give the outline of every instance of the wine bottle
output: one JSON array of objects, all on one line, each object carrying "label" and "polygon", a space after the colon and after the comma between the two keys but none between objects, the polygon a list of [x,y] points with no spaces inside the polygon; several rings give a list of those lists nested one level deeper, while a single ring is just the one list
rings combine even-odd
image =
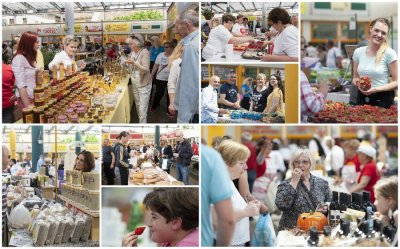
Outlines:
[{"label": "wine bottle", "polygon": [[338,193],[337,191],[333,191],[332,194],[332,201],[329,206],[329,223],[331,226],[335,226],[339,223],[340,217],[340,211],[338,199]]},{"label": "wine bottle", "polygon": [[350,230],[350,222],[346,221],[344,221],[343,219],[341,220],[340,229],[338,233],[338,237],[341,239],[351,238],[349,237],[351,237]]},{"label": "wine bottle", "polygon": [[319,239],[319,235],[317,230],[316,227],[312,227],[309,231],[310,231],[310,235],[307,241],[308,246],[315,247],[319,246],[318,245]]},{"label": "wine bottle", "polygon": [[350,203],[349,208],[351,208],[351,209],[359,211],[360,209],[358,198],[358,194],[356,193],[352,193],[351,196],[351,205]]},{"label": "wine bottle", "polygon": [[376,239],[380,239],[382,242],[384,237],[382,232],[383,228],[383,224],[381,220],[375,219],[373,222],[373,226],[372,237],[374,237]]},{"label": "wine bottle", "polygon": [[376,212],[376,207],[371,203],[370,192],[366,191],[364,191],[362,195],[363,197],[363,209],[366,214],[367,212],[367,208],[368,206],[372,207],[372,211],[375,212]]}]

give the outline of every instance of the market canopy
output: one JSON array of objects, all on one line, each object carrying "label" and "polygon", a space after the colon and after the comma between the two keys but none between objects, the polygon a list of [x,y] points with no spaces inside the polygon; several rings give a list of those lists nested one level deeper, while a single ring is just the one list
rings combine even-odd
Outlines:
[{"label": "market canopy", "polygon": [[[104,126],[103,124],[102,131],[105,133],[119,133],[123,131],[127,131],[131,133],[137,133],[150,134],[155,132],[155,128],[156,126],[149,125],[141,126]],[[160,131],[161,133],[165,133],[177,130],[194,129],[195,129],[195,127],[190,125],[160,125]]]},{"label": "market canopy", "polygon": [[[74,2],[74,6],[75,12],[84,12],[105,11],[103,12],[122,10],[129,10],[152,9],[164,9],[169,7],[171,3],[169,2],[160,3],[154,2],[140,2],[136,3],[130,2]],[[65,12],[65,2],[4,2],[2,4],[2,15],[15,15],[36,14],[61,13]]]},{"label": "market canopy", "polygon": [[230,3],[224,2],[210,2],[206,3],[202,2],[201,5],[201,9],[203,10],[206,8],[211,8],[211,10],[215,13],[223,13],[227,12],[228,8],[228,6],[230,7],[230,11],[231,13],[240,12],[252,12],[263,9],[263,3],[267,10],[272,8],[281,7],[287,9],[291,9],[298,8],[298,3],[296,2],[228,2]]},{"label": "market canopy", "polygon": [[[99,134],[101,129],[97,126],[91,125],[64,125],[60,126],[61,125],[57,126],[57,132],[60,134],[71,134],[71,135],[77,132],[77,131],[79,127],[79,131],[83,134]],[[30,133],[32,126],[30,125],[3,125],[3,134],[8,134],[9,130],[13,130],[18,134],[23,134]],[[55,133],[55,131],[56,125],[43,125],[43,130],[45,134],[50,134]]]}]

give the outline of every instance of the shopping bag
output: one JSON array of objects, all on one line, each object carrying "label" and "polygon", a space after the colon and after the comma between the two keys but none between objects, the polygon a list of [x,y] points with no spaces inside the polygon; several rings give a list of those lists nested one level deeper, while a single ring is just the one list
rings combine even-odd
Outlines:
[{"label": "shopping bag", "polygon": [[276,238],[275,230],[274,230],[271,217],[269,213],[265,215],[260,214],[258,218],[257,224],[256,224],[252,240],[251,241],[251,246],[254,247],[271,247],[274,245]]},{"label": "shopping bag", "polygon": [[163,170],[167,170],[168,159],[163,159],[162,162],[162,168]]},{"label": "shopping bag", "polygon": [[275,202],[277,191],[278,186],[280,183],[279,179],[276,176],[273,181],[270,184],[267,191],[264,202],[265,202],[268,208],[270,213],[275,213],[278,209],[275,203]]}]

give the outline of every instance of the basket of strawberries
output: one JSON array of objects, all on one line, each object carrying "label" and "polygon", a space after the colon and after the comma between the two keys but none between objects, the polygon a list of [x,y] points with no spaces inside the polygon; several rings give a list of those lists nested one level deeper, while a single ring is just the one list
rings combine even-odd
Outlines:
[{"label": "basket of strawberries", "polygon": [[358,83],[359,88],[364,91],[368,91],[371,87],[371,79],[368,77],[364,76],[362,77],[361,77]]}]

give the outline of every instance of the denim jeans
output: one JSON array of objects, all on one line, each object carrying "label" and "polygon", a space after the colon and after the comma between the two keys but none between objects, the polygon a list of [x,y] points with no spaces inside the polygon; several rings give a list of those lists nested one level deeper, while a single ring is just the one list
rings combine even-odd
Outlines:
[{"label": "denim jeans", "polygon": [[183,182],[185,185],[189,185],[189,167],[190,166],[178,163],[176,164],[177,176],[178,180]]}]

